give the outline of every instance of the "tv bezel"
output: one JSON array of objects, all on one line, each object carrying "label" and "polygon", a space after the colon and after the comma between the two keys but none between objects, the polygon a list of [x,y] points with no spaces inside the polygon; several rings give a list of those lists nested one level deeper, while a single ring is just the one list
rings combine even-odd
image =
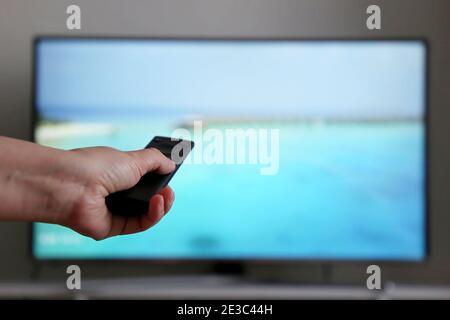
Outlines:
[{"label": "tv bezel", "polygon": [[429,138],[430,134],[429,115],[430,61],[430,45],[427,39],[422,37],[335,37],[316,37],[312,38],[298,37],[246,37],[202,36],[196,37],[174,36],[153,36],[149,37],[131,36],[77,35],[73,36],[61,35],[38,35],[33,38],[32,43],[31,111],[30,137],[32,142],[36,142],[35,131],[37,124],[37,117],[36,96],[37,58],[36,49],[39,42],[43,40],[78,40],[101,41],[107,40],[122,41],[130,40],[145,41],[191,41],[246,42],[419,42],[425,47],[424,67],[424,114],[423,118],[424,132],[424,231],[424,255],[422,259],[395,259],[363,258],[359,259],[349,258],[312,258],[292,257],[286,258],[280,257],[263,259],[265,258],[182,258],[178,257],[170,258],[112,258],[108,257],[90,258],[72,258],[68,257],[56,258],[39,258],[35,255],[33,243],[35,234],[34,223],[29,223],[28,255],[34,264],[53,263],[90,263],[88,264],[123,262],[134,264],[156,264],[160,265],[169,264],[241,264],[254,263],[262,265],[311,264],[336,265],[362,263],[396,264],[422,264],[427,262],[430,257],[430,172],[429,168],[430,148]]}]

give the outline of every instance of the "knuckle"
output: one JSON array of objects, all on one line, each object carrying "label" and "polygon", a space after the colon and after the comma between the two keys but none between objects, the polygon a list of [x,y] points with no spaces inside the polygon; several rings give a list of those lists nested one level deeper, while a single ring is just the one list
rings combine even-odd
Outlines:
[{"label": "knuckle", "polygon": [[157,149],[153,147],[148,149],[147,149],[149,153],[150,154],[155,157],[161,157],[162,155],[162,153]]},{"label": "knuckle", "polygon": [[93,234],[92,236],[91,234],[91,238],[96,241],[100,241],[105,239],[108,237],[106,236],[97,234]]}]

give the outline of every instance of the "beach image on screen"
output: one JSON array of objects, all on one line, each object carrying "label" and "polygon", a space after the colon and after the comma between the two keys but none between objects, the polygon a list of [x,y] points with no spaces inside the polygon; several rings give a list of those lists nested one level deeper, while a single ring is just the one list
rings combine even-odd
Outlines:
[{"label": "beach image on screen", "polygon": [[44,39],[36,43],[35,72],[36,141],[44,145],[65,149],[102,145],[127,150],[141,149],[156,135],[170,135],[177,127],[192,131],[193,121],[201,121],[204,129],[213,128],[224,132],[228,129],[276,129],[279,133],[279,168],[275,175],[261,175],[260,166],[252,164],[184,164],[170,183],[177,196],[173,208],[159,224],[143,233],[95,241],[61,226],[39,223],[34,225],[33,253],[40,259],[338,259],[422,260],[425,255],[425,63],[426,47],[419,41],[269,41],[69,39]]}]

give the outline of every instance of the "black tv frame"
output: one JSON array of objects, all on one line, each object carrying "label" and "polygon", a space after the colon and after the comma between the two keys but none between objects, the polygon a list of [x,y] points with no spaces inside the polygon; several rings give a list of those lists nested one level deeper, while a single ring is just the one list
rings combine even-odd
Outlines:
[{"label": "black tv frame", "polygon": [[429,93],[430,85],[430,45],[427,39],[422,37],[369,37],[365,38],[353,37],[320,38],[290,37],[226,37],[222,36],[212,37],[158,36],[145,37],[127,36],[105,36],[101,35],[77,36],[55,35],[37,35],[32,42],[31,113],[31,120],[30,133],[31,141],[35,142],[35,130],[37,122],[36,93],[36,75],[37,59],[36,48],[39,41],[48,39],[57,40],[81,40],[100,41],[104,40],[173,41],[202,41],[235,42],[239,41],[248,42],[293,42],[297,41],[306,42],[420,42],[425,46],[424,102],[424,116],[423,120],[425,137],[424,138],[424,199],[425,203],[424,236],[425,256],[420,260],[396,259],[348,259],[344,258],[340,259],[278,258],[274,259],[250,258],[228,259],[224,258],[213,258],[209,259],[201,258],[145,258],[141,259],[115,258],[57,258],[50,258],[40,259],[35,256],[33,251],[34,231],[33,223],[29,223],[28,255],[34,265],[67,263],[86,264],[122,263],[150,265],[148,264],[169,265],[178,264],[211,265],[216,266],[219,271],[241,273],[245,264],[251,264],[277,266],[296,265],[341,265],[361,263],[365,264],[376,263],[386,265],[399,265],[410,264],[419,265],[428,262],[431,254],[430,237],[430,178],[429,174],[430,156],[430,103]]}]

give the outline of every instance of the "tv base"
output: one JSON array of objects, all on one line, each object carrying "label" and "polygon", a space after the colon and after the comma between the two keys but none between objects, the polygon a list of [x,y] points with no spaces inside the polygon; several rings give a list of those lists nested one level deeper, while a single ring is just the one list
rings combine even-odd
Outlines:
[{"label": "tv base", "polygon": [[219,263],[214,263],[212,266],[212,271],[214,275],[231,276],[244,276],[246,272],[246,268],[244,264],[239,262],[217,262]]}]

